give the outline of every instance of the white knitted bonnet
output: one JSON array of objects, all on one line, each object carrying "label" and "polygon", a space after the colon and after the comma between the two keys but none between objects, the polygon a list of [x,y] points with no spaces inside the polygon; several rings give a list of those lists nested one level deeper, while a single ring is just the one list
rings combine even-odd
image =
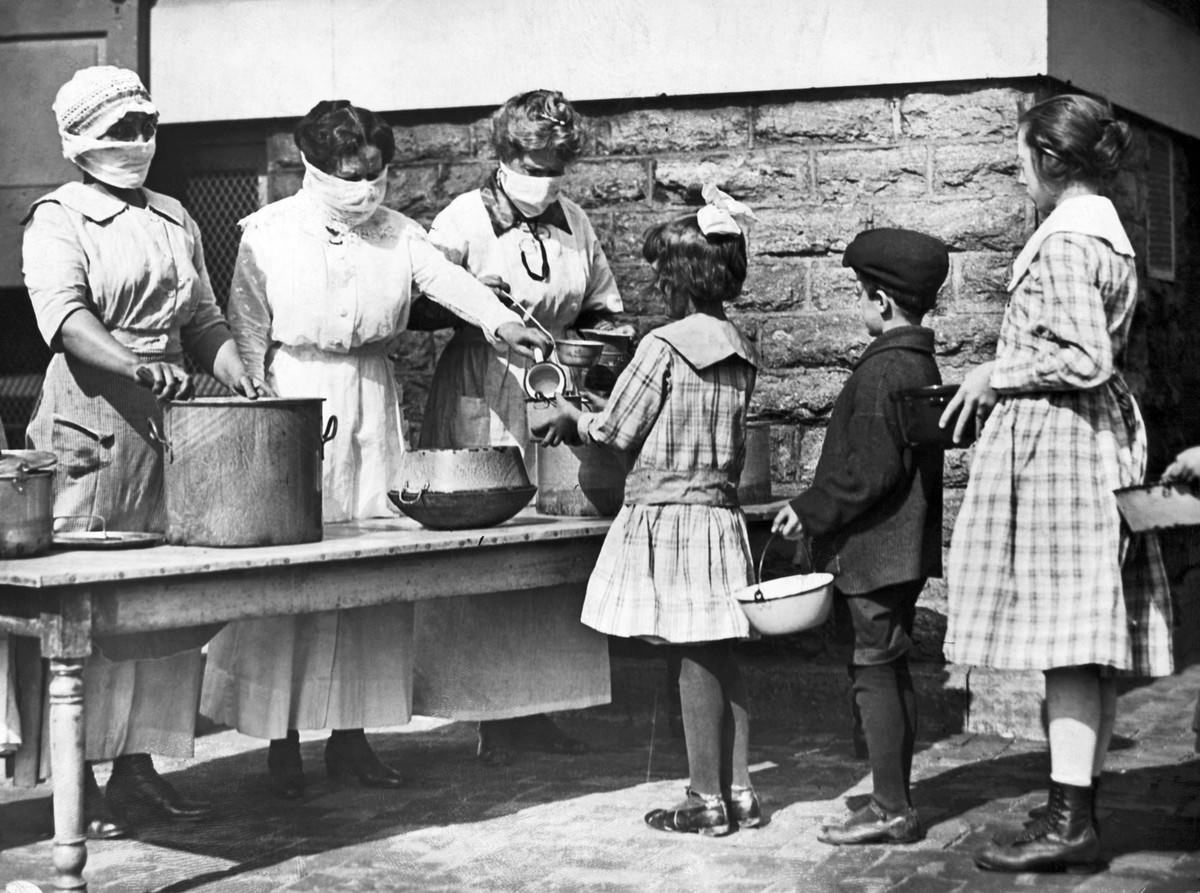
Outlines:
[{"label": "white knitted bonnet", "polygon": [[70,133],[85,136],[99,137],[128,112],[135,111],[156,115],[158,111],[137,74],[130,70],[114,66],[104,65],[80,69],[58,90],[53,107],[60,133]]}]

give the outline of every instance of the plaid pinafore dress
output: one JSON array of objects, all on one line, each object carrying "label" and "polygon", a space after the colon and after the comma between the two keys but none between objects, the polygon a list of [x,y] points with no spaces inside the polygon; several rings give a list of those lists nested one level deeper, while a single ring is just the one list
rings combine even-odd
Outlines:
[{"label": "plaid pinafore dress", "polygon": [[952,662],[1008,669],[1038,670],[1095,664],[1139,675],[1164,675],[1172,672],[1170,596],[1158,542],[1153,535],[1131,537],[1120,521],[1113,490],[1143,482],[1146,464],[1146,433],[1140,412],[1114,362],[1126,343],[1138,289],[1132,251],[1108,200],[1093,196],[1063,204],[1087,203],[1049,216],[1018,263],[1011,300],[1004,317],[991,382],[1002,397],[979,436],[964,501],[955,525],[948,565],[949,621],[945,645]]}]

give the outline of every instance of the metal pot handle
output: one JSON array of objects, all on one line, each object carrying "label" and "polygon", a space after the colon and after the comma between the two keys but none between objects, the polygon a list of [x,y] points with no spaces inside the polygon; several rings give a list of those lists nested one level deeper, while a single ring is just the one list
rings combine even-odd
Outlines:
[{"label": "metal pot handle", "polygon": [[173,451],[171,443],[162,433],[157,421],[152,417],[148,417],[147,420],[151,439],[162,445],[169,461],[173,461]]},{"label": "metal pot handle", "polygon": [[338,420],[336,415],[331,415],[328,419],[323,433],[321,437],[320,453],[322,461],[325,456],[324,446],[336,436],[338,429]]},{"label": "metal pot handle", "polygon": [[[420,490],[414,491],[409,491],[407,481],[397,494],[397,498],[399,502],[405,505],[412,505],[418,502],[422,496],[429,488],[428,482]],[[405,496],[411,492],[412,496]]]},{"label": "metal pot handle", "polygon": [[[756,585],[761,587],[762,581],[762,569],[765,556],[776,536],[776,532],[772,531],[764,545],[757,563],[755,581]],[[804,550],[807,565],[810,571],[815,570],[811,550],[808,545],[806,536],[801,536],[797,543]],[[755,592],[755,601],[764,601],[764,597],[760,589]]]}]

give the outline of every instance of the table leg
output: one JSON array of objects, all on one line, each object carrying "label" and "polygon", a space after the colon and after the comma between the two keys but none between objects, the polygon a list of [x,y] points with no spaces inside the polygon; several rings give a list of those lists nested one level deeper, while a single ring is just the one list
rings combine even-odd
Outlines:
[{"label": "table leg", "polygon": [[53,859],[56,873],[55,889],[86,891],[87,885],[82,873],[87,860],[84,808],[84,749],[83,658],[51,658],[50,663],[49,697],[51,760],[53,779],[53,804],[55,832]]}]

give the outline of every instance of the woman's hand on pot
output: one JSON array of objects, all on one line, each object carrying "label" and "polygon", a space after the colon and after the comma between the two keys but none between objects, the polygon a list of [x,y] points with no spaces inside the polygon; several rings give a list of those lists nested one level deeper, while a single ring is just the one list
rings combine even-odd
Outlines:
[{"label": "woman's hand on pot", "polygon": [[190,399],[194,394],[194,385],[192,377],[182,366],[167,362],[139,363],[134,370],[134,378],[140,384],[148,388],[162,401]]},{"label": "woman's hand on pot", "polygon": [[977,433],[982,431],[983,426],[998,400],[997,392],[991,387],[990,382],[993,362],[986,362],[969,372],[958,390],[948,403],[939,420],[939,427],[945,428],[954,423],[953,439],[957,443],[962,442],[969,426],[973,422]]},{"label": "woman's hand on pot", "polygon": [[1162,480],[1167,481],[1179,480],[1196,482],[1200,480],[1200,446],[1194,446],[1179,453],[1163,473]]},{"label": "woman's hand on pot", "polygon": [[791,505],[786,503],[778,512],[772,524],[771,532],[789,540],[799,540],[804,532],[801,520]]},{"label": "woman's hand on pot", "polygon": [[276,396],[272,389],[268,386],[262,380],[247,373],[243,375],[233,383],[232,388],[237,394],[253,400],[262,397],[272,397]]},{"label": "woman's hand on pot", "polygon": [[523,356],[533,358],[535,350],[540,350],[543,356],[547,356],[553,348],[553,340],[544,333],[516,322],[511,322],[500,325],[496,332],[497,337],[506,343],[515,352]]}]

